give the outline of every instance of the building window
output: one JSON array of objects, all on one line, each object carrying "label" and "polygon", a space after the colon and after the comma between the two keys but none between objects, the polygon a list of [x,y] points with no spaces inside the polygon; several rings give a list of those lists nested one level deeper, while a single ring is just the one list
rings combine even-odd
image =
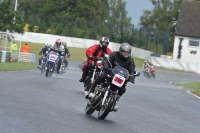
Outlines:
[{"label": "building window", "polygon": [[200,40],[198,39],[190,39],[189,42],[189,46],[200,47]]}]

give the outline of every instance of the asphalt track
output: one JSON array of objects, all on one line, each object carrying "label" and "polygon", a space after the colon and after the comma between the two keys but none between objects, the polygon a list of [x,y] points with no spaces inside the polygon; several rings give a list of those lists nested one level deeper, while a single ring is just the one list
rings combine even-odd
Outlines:
[{"label": "asphalt track", "polygon": [[200,99],[188,93],[180,87],[176,87],[168,83],[171,82],[184,82],[199,81],[200,75],[195,74],[185,73],[158,71],[155,79],[147,79],[142,75],[136,79],[135,84],[131,84],[119,102],[119,111],[110,113],[104,121],[97,120],[97,111],[91,116],[85,115],[84,109],[85,111],[86,101],[83,95],[83,84],[78,82],[82,72],[78,68],[78,62],[69,62],[69,67],[67,71],[64,75],[55,75],[51,78],[47,78],[40,74],[39,70],[35,69],[34,70],[11,72],[0,72],[0,133],[117,133],[196,133],[200,133]]}]

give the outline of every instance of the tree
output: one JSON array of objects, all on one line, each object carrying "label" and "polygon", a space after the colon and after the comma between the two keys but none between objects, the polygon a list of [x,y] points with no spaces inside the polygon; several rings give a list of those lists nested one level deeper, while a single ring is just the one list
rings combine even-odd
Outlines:
[{"label": "tree", "polygon": [[[172,19],[177,19],[178,17],[180,6],[182,2],[182,0],[150,0],[152,3],[154,7],[154,9],[152,10],[148,10],[144,11],[144,12],[140,19],[140,25],[141,25],[148,28],[153,30],[153,34],[159,38],[160,33],[161,31],[165,33],[170,33],[169,40],[170,45],[169,47],[169,51],[172,51],[173,49],[173,44],[175,29],[175,27],[172,21],[174,20]],[[156,32],[158,33],[157,35]],[[160,31],[158,32],[156,31]]]},{"label": "tree", "polygon": [[110,10],[109,16],[108,19],[108,27],[110,28],[110,32],[111,36],[110,39],[113,41],[122,43],[124,42],[128,42],[130,43],[131,30],[132,30],[131,18],[129,17],[127,17],[127,11],[125,10],[126,4],[126,2],[124,2],[121,0],[109,0]]},{"label": "tree", "polygon": [[92,38],[96,39],[99,36],[104,33],[107,33],[107,26],[106,28],[104,19],[108,16],[109,10],[109,8],[107,0],[75,0],[77,1],[71,0],[34,0],[34,2],[25,0],[19,0],[20,5],[18,9],[22,12],[24,12],[24,16],[25,22],[32,25],[39,26],[39,32],[45,33],[48,29],[48,33],[61,35],[78,37],[87,38]]},{"label": "tree", "polygon": [[[22,18],[18,12],[13,11],[14,8],[12,8],[12,0],[5,0],[1,3],[0,4],[0,17],[1,15],[0,24],[0,31],[4,31],[8,30],[12,32],[24,33],[23,32],[23,30],[24,24],[22,20]],[[15,16],[15,21],[14,19]]]}]

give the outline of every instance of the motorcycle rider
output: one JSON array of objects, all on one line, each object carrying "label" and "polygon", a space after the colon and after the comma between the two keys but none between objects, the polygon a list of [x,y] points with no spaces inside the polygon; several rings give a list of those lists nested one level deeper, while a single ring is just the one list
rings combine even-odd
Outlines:
[{"label": "motorcycle rider", "polygon": [[50,49],[50,45],[47,43],[46,42],[45,47],[43,47],[39,53],[39,55],[42,55],[42,57],[40,57],[39,60],[39,64],[38,68],[41,68],[41,61],[43,56],[44,56],[46,57]]},{"label": "motorcycle rider", "polygon": [[101,57],[103,57],[104,54],[106,54],[110,55],[112,52],[108,47],[109,43],[109,39],[106,37],[102,37],[100,40],[100,44],[95,44],[87,49],[86,52],[87,60],[85,64],[84,64],[82,68],[83,74],[82,72],[82,77],[79,81],[79,82],[83,82],[88,74],[90,69],[91,69],[91,68],[95,61],[96,60]]},{"label": "motorcycle rider", "polygon": [[153,63],[152,64],[149,60],[145,60],[143,66],[144,72],[147,72],[150,67],[150,66],[154,66]]},{"label": "motorcycle rider", "polygon": [[[123,67],[127,69],[128,70],[130,75],[132,75],[136,73],[135,69],[135,65],[134,60],[135,59],[131,58],[131,52],[132,48],[131,48],[130,44],[126,43],[122,43],[118,51],[113,52],[109,57],[109,61],[107,59],[104,59],[103,62],[103,71],[97,78],[92,85],[90,89],[88,94],[85,97],[88,99],[92,98],[90,96],[91,93],[94,93],[94,91],[97,85],[100,84],[105,81],[106,77],[107,77],[107,73],[109,73],[111,69],[111,67],[109,63],[110,60],[111,65],[112,63],[112,68],[113,68],[118,65]],[[126,90],[125,86],[126,82],[118,92],[118,96],[116,100],[118,103],[119,98],[124,94]],[[134,83],[135,76],[130,76],[130,82]],[[116,104],[115,103],[115,108],[118,108]]]},{"label": "motorcycle rider", "polygon": [[61,56],[65,56],[65,50],[63,44],[62,46],[62,42],[60,38],[57,38],[54,45],[52,47],[50,44],[50,51],[49,52],[53,51],[58,53],[59,54],[59,60],[57,66],[57,74],[59,74],[59,70],[61,65],[61,57],[60,59]]},{"label": "motorcycle rider", "polygon": [[64,41],[62,44],[64,46],[65,54],[64,52],[65,56],[64,60],[65,66],[66,69],[68,65],[68,61],[66,59],[66,54],[68,59],[70,57],[70,53],[67,47],[67,45]]}]

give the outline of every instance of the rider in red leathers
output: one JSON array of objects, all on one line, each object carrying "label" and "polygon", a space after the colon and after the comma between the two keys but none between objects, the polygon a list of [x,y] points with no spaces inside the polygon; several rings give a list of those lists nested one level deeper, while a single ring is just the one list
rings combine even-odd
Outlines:
[{"label": "rider in red leathers", "polygon": [[107,47],[109,44],[109,39],[106,37],[102,37],[100,40],[100,44],[95,44],[87,49],[86,51],[86,55],[88,59],[87,60],[85,64],[84,64],[82,68],[83,74],[82,72],[82,77],[79,81],[79,82],[83,82],[88,74],[89,71],[96,60],[97,59],[101,57],[103,57],[104,54],[108,54],[109,55],[113,52]]}]

